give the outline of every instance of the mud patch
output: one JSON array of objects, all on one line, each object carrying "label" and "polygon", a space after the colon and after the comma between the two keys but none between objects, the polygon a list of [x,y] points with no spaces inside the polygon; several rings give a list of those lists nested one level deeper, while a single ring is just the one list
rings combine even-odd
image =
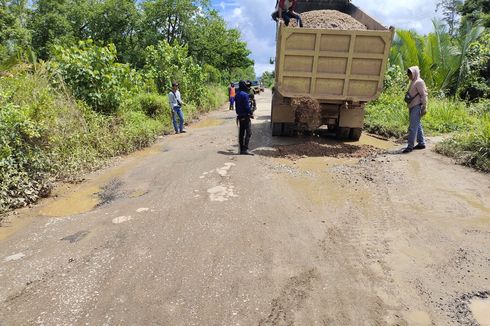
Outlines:
[{"label": "mud patch", "polygon": [[73,234],[60,239],[60,240],[65,241],[69,241],[70,243],[74,243],[79,241],[84,238],[89,234],[89,231],[83,230],[85,231],[80,231]]},{"label": "mud patch", "polygon": [[259,322],[259,326],[278,325],[294,325],[295,319],[295,311],[301,308],[313,289],[312,282],[319,277],[316,269],[311,269],[297,276],[290,278],[286,285],[282,289],[278,297],[272,300],[271,305],[271,310],[268,316]]},{"label": "mud patch", "polygon": [[121,191],[122,185],[123,187],[123,182],[118,179],[112,179],[110,182],[103,186],[100,192],[98,192],[99,202],[96,207],[99,207],[105,205],[119,198],[123,195]]},{"label": "mud patch", "polygon": [[432,325],[432,321],[428,313],[424,311],[412,311],[414,312],[407,313],[405,318],[408,323],[408,325],[421,326],[430,326]]},{"label": "mud patch", "polygon": [[149,191],[147,190],[136,190],[132,192],[131,192],[128,197],[131,198],[136,198],[141,197],[149,193]]},{"label": "mud patch", "polygon": [[223,124],[224,122],[224,120],[216,119],[206,119],[198,122],[191,127],[196,128],[206,128],[218,126]]}]

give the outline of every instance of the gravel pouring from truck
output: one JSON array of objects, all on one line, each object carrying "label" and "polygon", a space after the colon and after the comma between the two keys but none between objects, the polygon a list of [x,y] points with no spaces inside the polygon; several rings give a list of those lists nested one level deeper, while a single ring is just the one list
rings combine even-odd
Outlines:
[{"label": "gravel pouring from truck", "polygon": [[315,14],[334,15],[333,10],[346,14],[366,26],[366,30],[354,29],[310,28],[286,27],[283,23],[278,25],[276,40],[276,75],[271,114],[273,136],[290,135],[296,130],[295,112],[290,103],[295,98],[309,97],[319,102],[321,109],[320,117],[322,126],[328,126],[329,131],[334,131],[338,138],[356,140],[360,137],[363,125],[365,104],[377,98],[382,90],[384,74],[395,29],[383,26],[347,0],[299,0],[296,9],[300,13],[322,10]]}]

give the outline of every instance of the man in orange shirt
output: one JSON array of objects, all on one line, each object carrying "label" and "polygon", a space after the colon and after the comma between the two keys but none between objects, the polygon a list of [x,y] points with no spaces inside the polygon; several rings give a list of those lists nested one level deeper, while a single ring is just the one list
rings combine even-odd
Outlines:
[{"label": "man in orange shirt", "polygon": [[229,104],[230,102],[229,110],[233,110],[234,109],[234,105],[236,92],[235,88],[234,83],[231,83],[228,89],[229,95]]}]

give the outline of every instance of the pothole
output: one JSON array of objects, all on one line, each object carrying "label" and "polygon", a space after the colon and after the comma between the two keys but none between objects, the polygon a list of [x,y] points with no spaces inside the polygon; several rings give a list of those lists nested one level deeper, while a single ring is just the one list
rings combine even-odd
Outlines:
[{"label": "pothole", "polygon": [[112,179],[111,181],[102,187],[102,189],[98,194],[99,200],[99,204],[96,206],[101,206],[109,203],[122,196],[121,188],[123,184],[123,182],[118,179]]},{"label": "pothole", "polygon": [[80,231],[73,234],[62,238],[61,240],[65,241],[69,241],[70,243],[74,243],[79,241],[89,234],[89,231]]}]

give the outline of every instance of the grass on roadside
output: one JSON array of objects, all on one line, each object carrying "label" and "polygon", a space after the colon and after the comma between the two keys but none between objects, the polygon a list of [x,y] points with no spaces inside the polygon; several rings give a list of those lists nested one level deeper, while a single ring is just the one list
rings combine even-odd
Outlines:
[{"label": "grass on roadside", "polygon": [[[486,101],[468,107],[465,102],[443,98],[430,98],[427,115],[422,120],[424,130],[427,135],[437,135],[447,133],[452,133],[452,137],[436,145],[436,151],[447,156],[453,157],[459,162],[486,172],[490,172],[490,102]],[[379,99],[367,105],[366,110],[365,129],[369,132],[392,138],[402,139],[406,137],[409,120],[407,107],[403,100],[403,93],[389,90],[382,93]]]},{"label": "grass on roadside", "polygon": [[[365,130],[387,137],[393,137],[399,139],[406,137],[409,122],[409,118],[407,106],[403,100],[403,94],[398,92],[388,92],[382,93],[379,99],[367,105],[366,109]],[[424,129],[427,135],[435,135],[465,129],[472,124],[473,119],[469,114],[463,102],[454,101],[447,99],[431,98],[428,107],[428,113],[423,117],[422,121]]]},{"label": "grass on roadside", "polygon": [[441,142],[436,145],[436,152],[455,158],[458,162],[465,165],[474,167],[485,172],[490,172],[490,114],[484,114],[479,119],[475,119],[475,124],[467,130],[463,130],[455,134],[450,138]]}]

